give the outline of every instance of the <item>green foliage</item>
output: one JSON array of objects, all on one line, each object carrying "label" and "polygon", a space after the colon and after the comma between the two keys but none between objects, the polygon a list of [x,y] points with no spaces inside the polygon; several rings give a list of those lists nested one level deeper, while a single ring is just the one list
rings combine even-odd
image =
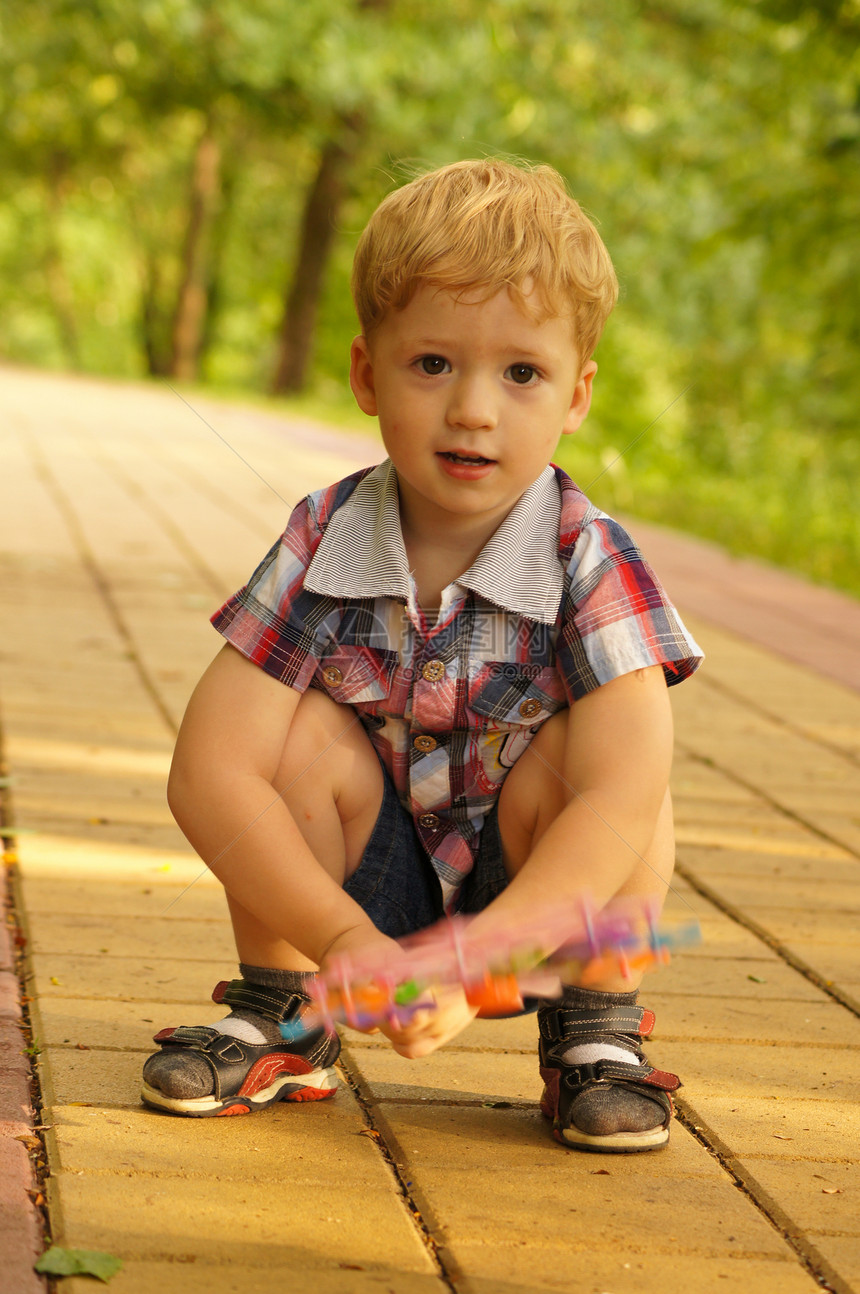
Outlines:
[{"label": "green foliage", "polygon": [[[6,0],[0,22],[0,355],[12,360],[130,375],[167,370],[193,218],[192,176],[201,139],[211,136],[218,149],[218,190],[207,227],[206,312],[200,344],[202,378],[220,386],[266,390],[274,368],[277,334],[296,261],[302,210],[324,146],[350,123],[355,150],[319,305],[312,387],[328,401],[344,398],[347,348],[356,326],[347,289],[352,248],[369,211],[413,169],[487,152],[519,155],[556,164],[600,226],[616,261],[624,295],[598,354],[601,369],[594,419],[570,451],[601,472],[615,450],[633,445],[599,480],[613,504],[693,528],[860,592],[856,514],[859,299],[855,284],[860,206],[860,85],[856,55],[860,10],[854,0],[438,0],[431,11],[417,0],[318,0],[285,8],[280,0],[144,0],[137,6],[118,0]],[[639,433],[685,392],[645,436]]]}]

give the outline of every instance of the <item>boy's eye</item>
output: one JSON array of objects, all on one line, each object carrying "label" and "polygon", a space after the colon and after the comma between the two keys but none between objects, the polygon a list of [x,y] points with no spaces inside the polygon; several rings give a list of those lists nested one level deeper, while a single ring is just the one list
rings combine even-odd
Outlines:
[{"label": "boy's eye", "polygon": [[447,366],[447,362],[442,356],[428,355],[420,358],[418,365],[421,370],[429,375],[438,375],[446,371]]},{"label": "boy's eye", "polygon": [[517,364],[511,366],[507,372],[513,382],[520,385],[529,385],[537,376],[537,371],[533,366],[524,364]]}]

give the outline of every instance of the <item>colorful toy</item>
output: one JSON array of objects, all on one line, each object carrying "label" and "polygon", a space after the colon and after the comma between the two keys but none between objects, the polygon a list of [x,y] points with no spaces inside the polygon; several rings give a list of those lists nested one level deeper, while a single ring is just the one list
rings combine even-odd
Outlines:
[{"label": "colorful toy", "polygon": [[659,924],[657,904],[617,900],[598,911],[584,898],[575,914],[552,911],[489,938],[473,931],[474,918],[452,917],[400,942],[396,952],[357,957],[339,956],[316,980],[312,993],[315,1006],[300,1019],[279,1026],[287,1041],[313,1028],[323,1027],[331,1032],[339,1022],[364,1031],[387,1022],[402,1028],[419,1010],[433,1006],[433,988],[461,984],[468,1000],[484,1016],[508,1015],[522,1010],[524,997],[559,997],[562,982],[588,985],[617,970],[626,979],[636,972],[669,963],[672,949],[698,942],[702,935],[695,919],[669,930]]}]

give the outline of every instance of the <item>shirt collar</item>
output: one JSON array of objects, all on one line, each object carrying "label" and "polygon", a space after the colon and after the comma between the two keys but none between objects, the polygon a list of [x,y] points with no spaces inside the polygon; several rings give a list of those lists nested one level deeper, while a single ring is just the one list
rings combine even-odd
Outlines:
[{"label": "shirt collar", "polygon": [[[400,526],[396,470],[388,459],[363,477],[347,501],[333,514],[305,576],[304,586],[311,591],[336,598],[369,598],[388,596],[410,603],[413,587]],[[561,495],[553,468],[549,465],[522,495],[470,567],[450,588],[459,586],[504,609],[542,623],[555,624],[563,589],[564,571],[558,554]]]}]

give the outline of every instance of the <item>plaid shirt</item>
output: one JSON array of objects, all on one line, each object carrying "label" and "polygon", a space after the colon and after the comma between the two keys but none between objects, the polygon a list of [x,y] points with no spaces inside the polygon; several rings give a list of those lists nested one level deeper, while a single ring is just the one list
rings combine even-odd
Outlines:
[{"label": "plaid shirt", "polygon": [[508,772],[546,719],[609,680],[642,667],[662,664],[669,686],[691,675],[702,657],[628,533],[592,505],[561,469],[549,466],[522,496],[469,570],[444,591],[435,623],[418,606],[400,529],[396,473],[388,460],[307,497],[295,508],[286,530],[245,586],[213,616],[213,624],[235,648],[278,680],[302,692],[311,685],[356,709],[412,820],[450,903],[473,863],[482,825]]}]

